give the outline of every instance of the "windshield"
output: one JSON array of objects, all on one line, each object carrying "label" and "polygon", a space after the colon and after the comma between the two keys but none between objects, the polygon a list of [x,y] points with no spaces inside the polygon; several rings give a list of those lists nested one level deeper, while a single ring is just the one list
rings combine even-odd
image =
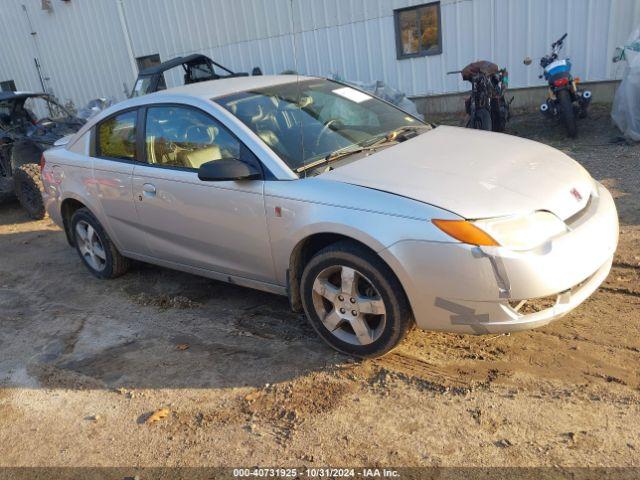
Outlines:
[{"label": "windshield", "polygon": [[25,113],[29,116],[31,121],[35,123],[44,121],[45,120],[63,120],[71,117],[70,113],[62,106],[49,97],[47,96],[34,96],[26,99],[23,106]]},{"label": "windshield", "polygon": [[337,151],[370,144],[396,130],[425,124],[410,115],[387,103],[363,92],[333,81],[317,79],[246,91],[214,100],[231,112],[254,132],[295,171],[306,165],[328,156]]},{"label": "windshield", "polygon": [[[152,76],[146,76],[144,77],[139,77],[136,82],[130,97],[136,97],[141,96],[147,94],[150,87]],[[161,86],[164,82],[163,80],[160,82]],[[163,88],[158,88],[161,89]]]},{"label": "windshield", "polygon": [[16,100],[12,99],[0,103],[0,125],[16,128],[33,125],[41,122],[45,122],[50,120],[63,121],[70,119],[72,117],[65,108],[46,95],[34,96]]}]

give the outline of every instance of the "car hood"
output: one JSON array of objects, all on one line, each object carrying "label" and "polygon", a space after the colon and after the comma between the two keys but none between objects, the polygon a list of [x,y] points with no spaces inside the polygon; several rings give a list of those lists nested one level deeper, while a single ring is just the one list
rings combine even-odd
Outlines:
[{"label": "car hood", "polygon": [[549,146],[510,135],[446,126],[440,126],[421,135],[320,175],[323,179],[338,181],[384,191],[410,198],[448,210],[468,219],[485,218],[527,213],[538,210],[548,210],[564,220],[576,213],[586,205],[593,189],[593,180],[585,169],[565,154]]}]

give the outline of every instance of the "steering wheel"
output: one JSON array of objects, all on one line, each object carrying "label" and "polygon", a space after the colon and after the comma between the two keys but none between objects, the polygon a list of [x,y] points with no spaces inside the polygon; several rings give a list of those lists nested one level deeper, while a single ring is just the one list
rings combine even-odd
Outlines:
[{"label": "steering wheel", "polygon": [[326,133],[330,130],[331,126],[334,125],[338,126],[338,125],[342,124],[342,121],[338,119],[333,118],[328,120],[323,124],[322,130],[319,133],[316,140],[315,146],[319,148],[321,141]]}]

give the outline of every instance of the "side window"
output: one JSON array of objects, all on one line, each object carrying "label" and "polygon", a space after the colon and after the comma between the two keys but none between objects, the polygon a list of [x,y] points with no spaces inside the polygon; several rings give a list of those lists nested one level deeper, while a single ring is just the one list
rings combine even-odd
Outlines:
[{"label": "side window", "polygon": [[137,112],[133,110],[112,117],[104,121],[99,125],[97,130],[98,134],[97,149],[97,156],[132,160],[136,160],[136,124]]},{"label": "side window", "polygon": [[0,82],[0,90],[4,92],[13,91],[17,91],[16,86],[14,80],[6,80],[8,81],[4,81]]},{"label": "side window", "polygon": [[220,124],[204,113],[192,108],[169,106],[151,107],[147,110],[146,123],[146,146],[147,162],[151,164],[197,169],[204,163],[211,161],[229,158],[240,159],[240,142]]}]

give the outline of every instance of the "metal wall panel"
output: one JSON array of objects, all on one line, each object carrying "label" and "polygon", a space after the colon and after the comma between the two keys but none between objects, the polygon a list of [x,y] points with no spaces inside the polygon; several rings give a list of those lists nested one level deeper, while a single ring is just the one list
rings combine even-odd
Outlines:
[{"label": "metal wall panel", "polygon": [[[68,2],[52,0],[53,12],[43,11],[41,0],[3,0],[0,9],[0,26],[4,33],[0,48],[0,80],[14,79],[19,89],[40,90],[33,57],[39,58],[48,81],[46,85],[64,101],[71,99],[78,105],[98,96],[124,97],[135,76],[135,57],[159,53],[162,60],[194,52],[202,52],[235,70],[248,71],[259,65],[266,74],[292,69],[305,73],[371,82],[381,80],[412,95],[427,95],[468,90],[468,86],[456,75],[446,75],[446,71],[457,70],[476,59],[490,59],[509,68],[512,87],[542,85],[537,64],[526,68],[522,63],[523,56],[529,55],[535,59],[546,53],[551,42],[565,32],[569,33],[565,52],[572,58],[576,75],[587,81],[618,79],[623,69],[611,62],[615,47],[623,43],[630,32],[640,21],[640,0],[441,0],[443,54],[397,61],[393,9],[424,3],[429,0],[72,0]],[[167,79],[170,85],[181,81],[176,77]],[[30,28],[23,5],[32,21]]]},{"label": "metal wall panel", "polygon": [[4,0],[0,9],[0,21],[3,31],[3,40],[0,44],[0,79],[15,79],[17,88],[23,90],[42,90],[34,63],[34,56],[39,59],[46,78],[46,86],[63,101],[72,100],[79,106],[91,99],[106,94],[123,98],[123,81],[130,87],[132,75],[124,39],[120,27],[115,3],[111,1],[73,1],[68,3],[55,1],[53,13],[41,9],[41,1],[27,0],[22,1]]}]

